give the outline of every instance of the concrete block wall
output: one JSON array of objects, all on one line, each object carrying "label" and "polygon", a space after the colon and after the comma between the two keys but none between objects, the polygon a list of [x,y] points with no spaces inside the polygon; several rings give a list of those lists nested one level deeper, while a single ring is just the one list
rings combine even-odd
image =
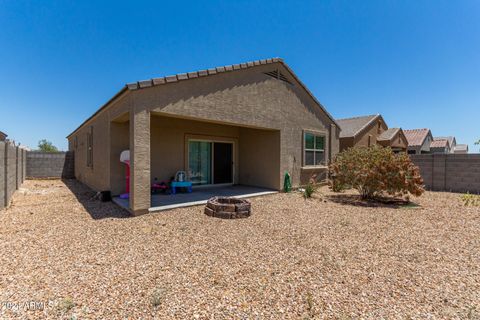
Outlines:
[{"label": "concrete block wall", "polygon": [[0,141],[0,210],[8,206],[14,193],[22,184],[25,178],[24,171],[26,159],[25,157],[26,151],[22,148],[16,146],[10,142]]},{"label": "concrete block wall", "polygon": [[26,174],[27,178],[74,178],[74,155],[72,151],[64,152],[51,152],[29,151],[26,155]]},{"label": "concrete block wall", "polygon": [[466,192],[480,194],[480,154],[425,154],[423,155],[411,155],[411,159],[420,169],[426,188],[430,190],[439,191]]}]

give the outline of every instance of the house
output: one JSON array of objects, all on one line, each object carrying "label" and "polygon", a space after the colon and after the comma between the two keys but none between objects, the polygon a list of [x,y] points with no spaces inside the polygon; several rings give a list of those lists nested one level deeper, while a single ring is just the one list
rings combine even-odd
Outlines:
[{"label": "house", "polygon": [[449,140],[437,137],[434,137],[434,138],[430,145],[430,153],[441,154],[447,154],[451,153],[452,148],[451,147],[450,142]]},{"label": "house", "polygon": [[[444,137],[434,137],[434,139],[431,146],[431,150],[433,147],[432,153],[454,153],[454,151],[456,144],[456,138],[452,136],[448,136]],[[439,141],[436,143],[434,142]]]},{"label": "house", "polygon": [[0,132],[0,141],[5,141],[8,135],[1,131]]},{"label": "house", "polygon": [[135,214],[146,213],[151,205],[150,187],[153,180],[167,180],[180,170],[185,170],[195,186],[206,185],[246,185],[278,190],[282,188],[285,171],[290,173],[293,186],[305,185],[313,174],[321,178],[326,178],[328,162],[338,153],[340,128],[332,117],[282,59],[274,58],[151,79],[128,84],[68,136],[69,148],[75,155],[75,174],[77,179],[95,190],[111,191],[112,195],[119,195],[126,191],[125,165],[118,160],[122,150],[130,150],[130,190],[128,207]]},{"label": "house", "polygon": [[408,143],[408,154],[426,154],[430,153],[430,145],[433,140],[433,136],[430,129],[424,128],[422,129],[418,129],[404,130],[404,133],[407,139]]},{"label": "house", "polygon": [[401,128],[389,128],[380,113],[375,115],[362,116],[342,119],[337,119],[337,123],[339,124],[341,129],[340,136],[340,152],[351,147],[368,147],[377,144],[386,147],[391,147],[396,152],[406,151],[408,142]]},{"label": "house", "polygon": [[468,154],[469,150],[468,145],[466,144],[456,144],[456,145],[454,149],[454,153],[457,154]]}]

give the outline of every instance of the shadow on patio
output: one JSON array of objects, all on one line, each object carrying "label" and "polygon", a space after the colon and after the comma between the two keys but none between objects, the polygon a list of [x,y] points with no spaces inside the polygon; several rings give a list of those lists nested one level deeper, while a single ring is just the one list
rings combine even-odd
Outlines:
[{"label": "shadow on patio", "polygon": [[[231,186],[215,186],[198,188],[194,188],[192,193],[161,194],[153,194],[151,198],[151,205],[150,212],[166,210],[183,207],[205,204],[210,197],[219,196],[242,198],[246,198],[277,193],[277,191],[270,189],[251,186],[237,185]],[[123,208],[128,208],[129,203],[128,199],[121,199],[116,196],[113,201]]]}]

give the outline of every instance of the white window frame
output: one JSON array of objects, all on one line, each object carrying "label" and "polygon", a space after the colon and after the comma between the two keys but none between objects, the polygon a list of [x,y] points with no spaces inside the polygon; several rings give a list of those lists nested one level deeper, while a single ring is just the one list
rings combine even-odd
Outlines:
[{"label": "white window frame", "polygon": [[[328,149],[327,142],[327,135],[325,132],[321,131],[304,130],[302,137],[303,139],[302,143],[303,145],[303,166],[306,167],[310,168],[319,167],[325,167],[327,162],[327,147]],[[310,134],[314,136],[314,148],[306,148],[306,134]],[[324,140],[324,148],[322,149],[317,149],[315,148],[316,144],[316,137],[322,137]],[[313,162],[314,164],[306,164],[306,152],[308,151],[313,152],[313,156],[314,161]],[[316,160],[315,157],[316,157],[316,153],[314,152],[319,152],[319,151],[323,152],[323,163],[319,164],[315,164]]]}]

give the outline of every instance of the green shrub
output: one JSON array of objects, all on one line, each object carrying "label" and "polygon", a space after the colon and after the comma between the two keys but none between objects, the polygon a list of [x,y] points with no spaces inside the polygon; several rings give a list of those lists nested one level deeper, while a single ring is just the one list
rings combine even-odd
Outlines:
[{"label": "green shrub", "polygon": [[407,154],[403,153],[396,154],[389,148],[385,148],[377,146],[366,148],[351,148],[338,154],[335,160],[329,167],[329,171],[330,175],[333,179],[330,184],[333,191],[338,190],[346,186],[350,186],[358,190],[363,199],[386,195],[401,196],[408,195],[408,193],[418,196],[424,193],[423,180],[420,175],[418,167],[413,164]]},{"label": "green shrub", "polygon": [[308,183],[305,188],[303,194],[304,198],[307,199],[307,198],[311,198],[314,192],[315,192],[315,188],[313,184],[312,183]]}]

